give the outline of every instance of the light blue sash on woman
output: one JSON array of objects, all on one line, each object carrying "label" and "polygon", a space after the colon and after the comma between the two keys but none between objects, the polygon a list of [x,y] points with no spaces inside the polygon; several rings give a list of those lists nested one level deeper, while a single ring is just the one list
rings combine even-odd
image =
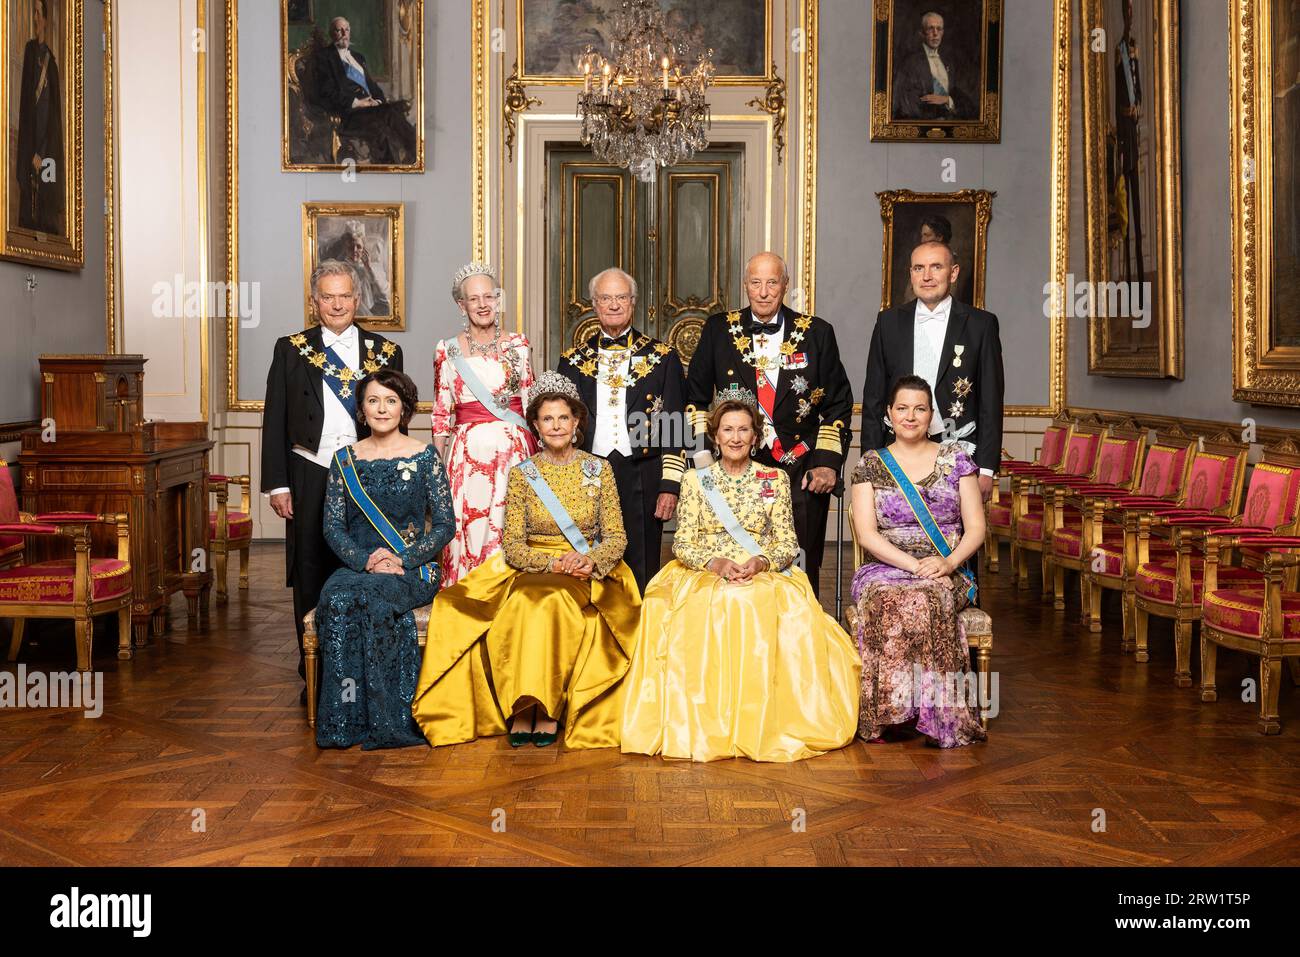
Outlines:
[{"label": "light blue sash on woman", "polygon": [[[753,558],[764,554],[756,541],[740,523],[731,507],[717,487],[709,467],[695,469],[704,495],[715,516],[733,540]],[[792,571],[788,567],[778,573],[789,576]]]},{"label": "light blue sash on woman", "polygon": [[[542,475],[536,464],[528,459],[514,466],[519,469],[550,515],[575,551],[585,555],[591,550],[589,544],[564,506]],[[587,460],[583,462],[584,475],[590,461],[599,466],[599,462],[595,460]]]},{"label": "light blue sash on woman", "polygon": [[529,432],[527,424],[522,416],[507,407],[505,408],[498,404],[497,397],[484,385],[461,352],[457,343],[453,342],[447,345],[447,353],[455,368],[470,391],[483,406],[499,420],[518,427]]},{"label": "light blue sash on woman", "polygon": [[[408,544],[386,516],[372,500],[361,483],[356,471],[350,445],[339,450],[335,453],[335,460],[339,467],[345,486],[352,501],[369,521],[392,551],[399,556],[404,555],[408,548]],[[427,583],[432,583],[432,563],[418,566],[420,577]]]},{"label": "light blue sash on woman", "polygon": [[[952,549],[948,544],[922,495],[905,473],[893,455],[886,449],[881,449],[877,452],[882,462],[893,477],[919,524],[941,556],[946,558],[951,555]],[[958,570],[968,584],[966,595],[971,604],[976,602],[977,593],[975,579],[971,571],[964,564]]]}]

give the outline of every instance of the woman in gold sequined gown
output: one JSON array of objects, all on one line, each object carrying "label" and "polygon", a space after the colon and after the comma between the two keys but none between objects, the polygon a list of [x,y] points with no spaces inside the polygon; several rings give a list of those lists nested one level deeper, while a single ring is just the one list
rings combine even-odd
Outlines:
[{"label": "woman in gold sequined gown", "polygon": [[[702,761],[741,756],[757,761],[794,761],[842,747],[852,741],[857,725],[860,661],[850,638],[820,606],[803,571],[791,566],[798,552],[788,479],[783,469],[758,466],[749,456],[762,427],[756,406],[749,401],[725,400],[717,403],[709,418],[709,437],[720,449],[722,459],[703,471],[687,470],[682,483],[673,548],[675,557],[646,587],[635,654],[626,681],[621,750]],[[709,485],[720,494],[760,552],[755,555],[729,534],[708,500]]]},{"label": "woman in gold sequined gown", "polygon": [[[438,596],[433,605],[419,681],[411,712],[434,747],[509,732],[511,746],[551,744],[562,723],[564,744],[572,749],[617,746],[621,708],[620,684],[630,661],[640,609],[639,593],[629,567],[621,560],[626,541],[612,469],[605,460],[575,448],[574,439],[586,420],[586,411],[571,383],[554,372],[540,375],[526,417],[542,442],[542,450],[513,469],[509,475],[502,550]],[[574,549],[525,474],[534,467],[566,510],[588,545],[586,553]]]}]

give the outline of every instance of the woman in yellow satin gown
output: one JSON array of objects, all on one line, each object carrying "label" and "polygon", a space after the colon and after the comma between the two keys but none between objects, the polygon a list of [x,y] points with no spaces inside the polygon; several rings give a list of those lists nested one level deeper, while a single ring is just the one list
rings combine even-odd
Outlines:
[{"label": "woman in yellow satin gown", "polygon": [[[626,541],[612,468],[605,460],[575,448],[588,413],[570,380],[550,371],[539,376],[525,417],[543,445],[537,454],[512,468],[508,480],[502,549],[435,599],[412,713],[429,742],[436,747],[508,732],[511,746],[553,744],[562,722],[564,744],[571,748],[617,747],[621,714],[621,682],[629,665],[640,609],[640,596],[631,571],[622,559]],[[572,519],[568,538],[557,516]]]},{"label": "woman in yellow satin gown", "polygon": [[[841,747],[853,740],[858,722],[860,659],[849,636],[822,610],[803,571],[791,566],[798,552],[788,479],[783,469],[760,467],[749,457],[761,431],[761,416],[750,392],[725,390],[709,416],[708,436],[720,450],[721,459],[706,470],[687,470],[682,483],[673,548],[675,557],[646,587],[635,654],[626,681],[621,750],[701,761],[741,756],[757,761],[795,761]],[[733,537],[710,497],[720,494],[747,541]]]}]

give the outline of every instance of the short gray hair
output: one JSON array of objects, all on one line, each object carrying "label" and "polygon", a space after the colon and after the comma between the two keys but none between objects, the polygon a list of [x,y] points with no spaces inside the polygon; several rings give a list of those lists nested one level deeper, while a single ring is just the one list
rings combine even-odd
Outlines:
[{"label": "short gray hair", "polygon": [[593,276],[589,282],[588,287],[589,299],[594,302],[596,294],[596,286],[605,278],[611,276],[621,277],[629,285],[631,297],[634,301],[637,297],[638,289],[636,281],[630,274],[618,267],[609,267]]},{"label": "short gray hair", "polygon": [[771,256],[777,259],[782,265],[782,281],[788,284],[790,280],[790,276],[788,266],[784,258],[771,251],[760,251],[749,258],[746,262],[742,275],[747,276],[754,261],[760,257],[767,256]]},{"label": "short gray hair", "polygon": [[319,281],[326,276],[339,275],[346,275],[351,282],[354,295],[358,285],[355,271],[350,265],[338,260],[325,260],[315,267],[311,275],[310,283],[312,297],[317,298]]}]

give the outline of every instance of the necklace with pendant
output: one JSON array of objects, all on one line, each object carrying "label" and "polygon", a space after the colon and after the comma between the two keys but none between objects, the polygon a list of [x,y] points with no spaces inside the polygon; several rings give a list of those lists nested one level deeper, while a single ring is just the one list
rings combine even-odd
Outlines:
[{"label": "necklace with pendant", "polygon": [[492,340],[485,344],[478,343],[467,329],[466,336],[471,355],[479,355],[490,358],[497,358],[501,336],[501,328],[499,324],[494,324],[494,334]]}]

